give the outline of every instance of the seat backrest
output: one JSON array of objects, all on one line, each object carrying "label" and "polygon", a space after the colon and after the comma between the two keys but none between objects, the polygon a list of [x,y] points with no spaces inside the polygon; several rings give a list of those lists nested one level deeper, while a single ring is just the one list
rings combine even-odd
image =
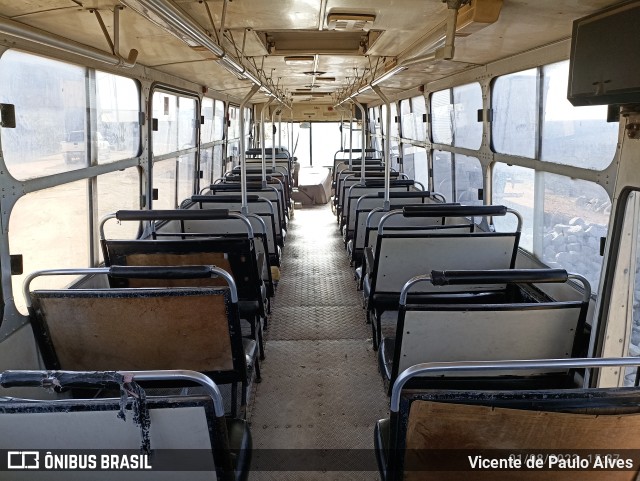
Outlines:
[{"label": "seat backrest", "polygon": [[[399,235],[403,233],[417,235],[423,233],[433,232],[434,234],[455,233],[470,233],[474,231],[475,227],[472,221],[466,218],[451,217],[407,218],[400,216],[394,216],[385,223],[387,232]],[[367,217],[364,238],[364,246],[372,249],[375,254],[378,247],[378,226],[380,222],[390,211],[385,211],[381,208],[376,208],[371,211]]]},{"label": "seat backrest", "polygon": [[[527,453],[542,451],[546,453],[579,453],[583,450],[592,453],[601,450],[623,451],[640,449],[640,440],[637,435],[640,424],[640,394],[636,388],[625,393],[614,389],[577,389],[577,390],[434,392],[418,393],[406,399],[406,410],[402,414],[403,421],[397,422],[399,443],[389,447],[402,457],[392,469],[395,473],[387,479],[411,481],[424,479],[424,470],[429,466],[436,472],[443,466],[469,466],[476,456],[494,450],[524,452],[522,461],[533,455]],[[484,481],[523,479],[534,481],[561,480],[577,481],[590,480],[634,481],[638,474],[637,462],[632,469],[617,471],[606,471],[606,477],[600,469],[559,469],[556,459],[555,470],[539,469],[525,471],[521,469],[501,470],[473,470],[473,479]],[[550,460],[545,458],[544,466],[548,468]],[[443,450],[447,450],[450,456],[442,456]],[[434,457],[434,453],[440,453],[440,460]],[[594,466],[591,458],[589,466]],[[410,454],[420,453],[419,457]]]},{"label": "seat backrest", "polygon": [[[214,265],[230,273],[235,280],[239,299],[261,302],[262,297],[261,293],[262,279],[258,268],[253,241],[244,237],[220,237],[214,238],[176,240],[109,240],[105,241],[108,257],[104,259],[108,265],[129,266],[169,266]],[[113,287],[149,287],[200,286],[225,285],[226,281],[220,278],[211,279],[178,280],[168,279],[113,279],[111,283]]]},{"label": "seat backrest", "polygon": [[[370,186],[355,184],[348,188],[345,200],[345,206],[344,215],[345,219],[343,223],[347,226],[347,231],[352,234],[355,229],[355,214],[358,201],[361,197],[371,193],[376,195],[383,191],[384,187],[376,186]],[[403,193],[407,194],[416,188],[409,182],[403,182],[404,185],[394,185],[395,182],[392,182],[389,188],[389,193]],[[420,198],[410,203],[423,203],[424,199]],[[382,207],[385,198],[382,197],[379,204],[375,207]],[[393,199],[394,205],[396,199]]]},{"label": "seat backrest", "polygon": [[[473,479],[506,481],[513,479],[572,481],[610,479],[617,481],[633,481],[638,475],[637,459],[624,470],[603,472],[594,468],[592,456],[586,469],[562,469],[550,464],[551,455],[562,453],[579,454],[583,449],[598,456],[600,450],[619,452],[640,447],[637,431],[640,427],[640,388],[583,389],[579,388],[523,390],[443,389],[425,389],[405,388],[414,377],[436,378],[449,373],[482,372],[489,376],[493,373],[511,369],[526,371],[532,368],[578,370],[607,367],[637,367],[640,363],[637,358],[576,358],[569,360],[560,359],[419,364],[401,374],[393,386],[390,405],[390,418],[386,466],[381,466],[390,481],[424,479],[424,471],[451,471],[464,465],[473,471]],[[517,468],[473,470],[469,462],[477,462],[477,456],[493,451],[521,452],[522,467]],[[527,470],[523,460],[541,451],[545,452],[542,469]],[[451,479],[469,479],[468,471]]]},{"label": "seat backrest", "polygon": [[[88,479],[98,481],[144,481],[157,480],[168,481],[180,478],[180,471],[184,468],[176,457],[176,450],[190,450],[193,471],[189,473],[189,480],[233,479],[233,462],[223,413],[216,412],[215,402],[222,403],[221,397],[173,395],[160,398],[145,396],[144,402],[125,395],[126,402],[119,399],[63,399],[36,401],[29,399],[0,399],[0,449],[17,452],[7,461],[16,466],[37,466],[41,469],[21,469],[15,478],[27,481],[60,481]],[[8,371],[0,374],[0,382],[3,386],[26,385],[21,380],[34,378],[34,374],[41,374],[40,385],[33,388],[41,390],[43,385],[61,384],[61,380],[71,381],[75,379],[85,387],[95,380],[95,387],[112,386],[126,393],[123,388],[124,377],[118,373],[59,373]],[[96,467],[98,470],[58,471],[45,471],[45,455],[62,448],[80,456],[80,467]],[[116,452],[134,454],[143,470],[101,471],[102,462]],[[104,379],[114,379],[107,384]]]},{"label": "seat backrest", "polygon": [[[249,213],[258,215],[262,218],[266,225],[269,250],[270,254],[277,255],[277,246],[280,242],[282,235],[282,227],[279,221],[279,216],[277,207],[265,198],[259,196],[249,195],[247,205]],[[218,195],[214,196],[206,195],[204,196],[192,196],[191,200],[193,204],[187,205],[186,208],[191,209],[227,209],[234,212],[241,212],[242,206],[240,197],[236,195]]]},{"label": "seat backrest", "polygon": [[187,369],[211,374],[244,369],[244,358],[237,309],[233,308],[228,287],[202,288],[185,287],[165,289],[128,288],[120,289],[87,289],[35,290],[30,293],[33,312],[32,323],[41,348],[43,358],[48,369],[88,370],[118,370]]},{"label": "seat backrest", "polygon": [[[446,228],[420,233],[383,233],[378,235],[371,287],[371,295],[378,293],[388,293],[399,294],[403,286],[409,279],[433,270],[444,270],[465,269],[476,270],[509,269],[514,267],[520,233],[487,233],[483,232],[473,233],[450,233],[451,229]],[[428,283],[423,283],[414,291],[423,293],[434,292],[461,292],[461,286],[434,286]],[[473,287],[465,286],[462,292],[470,290],[483,290],[485,286]]]},{"label": "seat backrest", "polygon": [[[268,185],[265,187],[255,185],[251,186],[248,185],[247,191],[253,196],[257,196],[271,202],[274,207],[274,214],[277,221],[281,227],[285,227],[284,221],[287,210],[286,204],[283,193],[274,185]],[[216,189],[208,191],[206,195],[211,196],[219,196],[226,197],[231,194],[237,196],[241,191],[241,187],[239,183],[226,183],[219,185],[215,185]],[[225,189],[218,189],[221,185]]]},{"label": "seat backrest", "polygon": [[394,354],[394,376],[414,365],[429,362],[494,360],[511,359],[558,359],[571,357],[582,317],[583,307],[581,302],[550,302],[535,303],[473,304],[464,303],[410,304],[399,311],[396,333],[396,350]]},{"label": "seat backrest", "polygon": [[[371,194],[366,194],[360,197],[355,204],[355,211],[353,215],[353,227],[354,251],[362,250],[367,245],[371,246],[375,248],[376,240],[373,236],[377,236],[377,227],[380,220],[386,213],[383,208],[384,200],[384,196],[379,193],[375,195]],[[438,203],[429,193],[421,192],[390,192],[390,200],[391,204],[389,210],[401,209],[406,205]],[[368,235],[372,235],[370,231],[376,231],[373,235],[370,243],[365,244]],[[375,210],[377,213],[371,216],[369,228],[367,225],[369,214]],[[442,225],[441,221],[433,221],[429,221],[434,225]]]},{"label": "seat backrest", "polygon": [[[156,238],[167,239],[189,239],[207,237],[230,237],[235,238],[253,235],[255,252],[260,267],[260,260],[264,259],[264,271],[261,277],[271,285],[271,277],[269,257],[269,242],[272,241],[275,254],[275,237],[272,230],[268,230],[264,221],[261,217],[255,214],[244,216],[237,214],[239,216],[224,219],[208,220],[175,220],[169,221],[156,228],[155,233]],[[199,210],[198,204],[190,204],[187,210]],[[142,239],[147,241],[150,236]],[[271,239],[267,236],[271,233]]]}]

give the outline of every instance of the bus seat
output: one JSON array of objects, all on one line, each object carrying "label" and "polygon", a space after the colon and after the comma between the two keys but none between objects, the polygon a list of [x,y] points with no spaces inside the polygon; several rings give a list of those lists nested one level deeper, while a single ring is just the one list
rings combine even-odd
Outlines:
[{"label": "bus seat", "polygon": [[[366,275],[363,282],[363,292],[369,319],[372,325],[374,350],[378,347],[381,337],[381,316],[384,311],[398,311],[400,293],[405,283],[410,279],[432,270],[455,269],[510,269],[514,266],[520,235],[520,227],[514,232],[492,232],[462,233],[469,227],[445,226],[436,226],[423,232],[408,230],[389,230],[384,227],[395,217],[431,217],[437,219],[445,217],[461,217],[479,215],[505,215],[512,211],[502,206],[456,206],[431,204],[422,206],[405,206],[402,211],[391,211],[380,220],[375,253],[366,248]],[[428,298],[435,292],[463,292],[485,290],[485,286],[445,286],[436,288],[423,283],[417,291]]]},{"label": "bus seat", "polygon": [[[253,239],[245,236],[226,236],[201,238],[161,240],[146,239],[140,240],[103,240],[105,265],[136,266],[193,265],[219,265],[234,277],[238,291],[240,316],[251,324],[251,336],[262,344],[262,321],[267,317],[267,289],[263,283],[255,252]],[[201,211],[177,210],[179,211],[119,211],[116,215],[121,218],[136,219],[175,217],[189,219],[204,213]],[[219,285],[220,279],[204,279],[192,280],[187,284],[182,280],[163,280],[145,279],[134,281],[136,287],[166,287],[190,285]],[[112,280],[112,287],[129,287],[130,280]]]},{"label": "bus seat", "polygon": [[638,475],[638,463],[628,470],[521,470],[507,469],[471,470],[468,456],[483,455],[491,457],[491,451],[521,453],[523,458],[538,453],[579,453],[583,449],[594,455],[600,450],[606,452],[640,448],[637,432],[640,427],[640,388],[592,388],[489,390],[477,389],[415,389],[406,387],[408,381],[417,376],[437,377],[449,373],[482,373],[489,376],[496,371],[543,369],[548,370],[569,369],[582,371],[600,367],[637,366],[640,362],[639,358],[569,359],[474,362],[440,362],[419,364],[403,372],[393,386],[389,418],[378,422],[373,433],[379,470],[383,481],[408,481],[430,479],[427,475],[438,471],[434,479],[492,481],[519,479],[531,481],[566,481],[598,480],[633,481]]},{"label": "bus seat", "polygon": [[[47,369],[84,370],[115,370],[188,369],[205,373],[218,383],[232,384],[232,413],[236,410],[235,387],[238,382],[242,385],[242,405],[246,405],[246,399],[251,367],[256,371],[256,381],[260,380],[257,342],[242,337],[238,313],[238,298],[233,278],[221,268],[206,266],[184,266],[178,267],[120,267],[41,271],[31,274],[25,282],[25,290],[32,326]],[[197,283],[217,277],[216,281],[226,282],[226,287],[178,287],[82,289],[29,290],[29,285],[34,278],[45,275],[57,275],[61,273],[75,275],[94,275],[105,274],[117,279],[133,281],[156,281],[158,285],[174,280]]]},{"label": "bus seat", "polygon": [[[97,456],[96,463],[100,468],[102,453],[109,455],[117,451],[148,455],[146,462],[152,470],[99,471],[66,471],[22,470],[16,478],[27,481],[56,481],[79,480],[98,481],[125,480],[129,481],[172,480],[180,478],[181,464],[175,450],[190,450],[198,469],[192,469],[189,474],[189,480],[244,480],[248,478],[251,455],[251,435],[246,421],[225,417],[222,397],[215,383],[196,372],[188,371],[82,372],[6,371],[0,374],[0,386],[7,388],[16,386],[40,388],[81,386],[85,388],[119,388],[122,398],[62,399],[39,401],[15,398],[0,398],[0,429],[3,434],[0,443],[1,450],[40,451],[38,461],[41,467],[45,466],[45,452],[59,452],[61,446],[70,453],[84,454],[88,451]],[[146,381],[198,383],[207,395],[178,395],[151,397],[136,383]],[[171,472],[159,466],[176,466]],[[137,397],[130,396],[129,391],[134,391]]]},{"label": "bus seat", "polygon": [[[538,269],[512,270],[434,272],[429,276],[418,276],[407,282],[403,288],[400,297],[397,323],[394,336],[382,339],[379,351],[379,366],[385,382],[390,389],[399,373],[414,365],[429,362],[512,359],[560,359],[585,355],[589,337],[584,332],[591,289],[589,283],[583,278],[560,269]],[[487,292],[435,297],[425,304],[410,299],[410,289],[422,282],[430,282],[435,285],[449,284],[475,286],[485,286]],[[567,283],[571,278],[582,281],[584,292],[582,300],[556,301],[535,288],[532,284],[549,283]],[[500,374],[506,378],[524,373],[506,372]],[[531,372],[527,376],[547,374]]]}]

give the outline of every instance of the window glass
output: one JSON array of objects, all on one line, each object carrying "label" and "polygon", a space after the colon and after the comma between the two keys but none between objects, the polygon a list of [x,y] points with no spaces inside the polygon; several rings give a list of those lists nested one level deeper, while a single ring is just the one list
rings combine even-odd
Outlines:
[{"label": "window glass", "polygon": [[176,182],[177,162],[176,157],[153,163],[153,187],[158,190],[158,199],[153,201],[153,209],[174,209],[178,207],[177,202]]},{"label": "window glass", "polygon": [[425,148],[404,144],[403,145],[403,171],[408,177],[417,181],[423,184],[425,190],[428,190],[428,167],[427,154]]},{"label": "window glass", "polygon": [[[632,327],[629,340],[628,353],[629,356],[640,357],[640,232],[638,232],[640,225],[636,224],[635,241],[635,268],[631,270],[634,274],[633,279],[629,288],[633,290],[631,307],[632,311]],[[633,215],[633,211],[637,209],[639,192],[632,192],[629,196],[626,209],[625,216]],[[637,368],[627,368],[626,372],[624,386],[631,386],[635,384],[636,372]]]},{"label": "window glass", "polygon": [[194,187],[195,179],[194,175],[195,167],[195,153],[189,153],[178,157],[177,164],[177,199],[178,205],[183,201],[191,197],[194,193]]},{"label": "window glass", "polygon": [[[523,224],[519,246],[533,253],[533,210],[534,206],[535,176],[534,170],[517,166],[511,166],[501,163],[496,163],[493,168],[492,203],[498,205],[505,205],[517,211],[523,217]],[[517,221],[514,215],[508,214],[502,217],[496,216],[492,218],[497,231],[512,232],[516,229]]]},{"label": "window glass", "polygon": [[471,149],[477,149],[481,146],[482,140],[482,132],[483,124],[477,120],[477,111],[482,109],[482,91],[479,82],[453,88],[454,133],[453,137],[455,146],[463,147]]},{"label": "window glass", "polygon": [[228,139],[239,139],[239,108],[234,106],[230,106],[228,112],[229,119],[228,134]]},{"label": "window glass", "polygon": [[97,138],[93,139],[97,148],[97,162],[102,164],[132,157],[137,155],[140,143],[139,118],[139,92],[135,80],[103,72],[95,71],[97,109]]},{"label": "window glass", "polygon": [[[9,224],[9,245],[11,255],[23,254],[24,275],[11,276],[14,299],[17,307],[23,314],[27,313],[22,292],[22,284],[25,276],[36,270],[59,268],[80,268],[89,266],[89,207],[87,179],[27,194],[18,200],[12,211]],[[58,288],[69,284],[73,278],[69,276],[45,276],[32,283],[32,288]]]},{"label": "window glass", "polygon": [[222,176],[224,172],[222,171],[223,164],[222,157],[223,149],[223,145],[219,144],[214,146],[213,153],[213,179],[214,181]]},{"label": "window glass", "polygon": [[200,180],[199,190],[211,184],[213,180],[213,147],[205,148],[200,150],[200,170],[202,173],[202,177]]},{"label": "window glass", "polygon": [[543,66],[543,114],[541,159],[546,161],[596,170],[603,170],[612,162],[616,148],[618,133],[618,122],[606,123],[607,106],[594,106],[574,107],[567,99],[567,90],[569,61]]},{"label": "window glass", "polygon": [[225,120],[224,109],[224,102],[217,100],[215,101],[214,120],[214,140],[222,140],[224,137],[224,124]]},{"label": "window glass", "polygon": [[[117,171],[97,176],[97,205],[98,219],[102,219],[105,215],[113,213],[119,210],[140,210],[140,179],[138,167],[132,167],[121,171]],[[132,239],[137,237],[139,223],[130,221],[124,222],[118,222],[114,220],[108,220],[104,226],[105,236],[109,239]],[[99,248],[99,260],[103,260],[102,252]]]},{"label": "window glass", "polygon": [[414,147],[414,163],[413,161],[414,169],[414,179],[419,182],[424,186],[424,190],[429,190],[429,179],[428,158],[426,149],[419,147]]},{"label": "window glass", "polygon": [[528,70],[498,77],[493,85],[492,98],[493,119],[492,124],[492,140],[495,151],[502,153],[535,158],[537,103],[537,90],[538,80],[537,69]]},{"label": "window glass", "polygon": [[371,133],[370,138],[370,147],[379,150],[379,140],[376,135],[380,134],[381,130],[379,119],[379,109],[376,107],[369,109],[369,132]]},{"label": "window glass", "polygon": [[[301,128],[301,123],[296,121],[293,125],[294,151],[291,155],[297,157],[297,161],[301,167],[311,166],[310,140],[311,136],[311,128]],[[348,140],[348,122],[343,124],[343,135],[346,134],[345,148],[349,149]],[[339,150],[339,144],[335,150]],[[304,124],[310,125],[308,122]],[[331,157],[331,163],[333,158]]]},{"label": "window glass", "polygon": [[414,139],[416,138],[415,125],[411,111],[411,105],[409,99],[405,99],[400,102],[401,120],[402,138]]},{"label": "window glass", "polygon": [[197,103],[195,99],[182,97],[178,97],[178,149],[180,150],[196,146],[196,107]]},{"label": "window glass", "polygon": [[392,102],[390,103],[391,113],[391,137],[399,137],[399,120],[397,104],[398,103]]},{"label": "window glass", "polygon": [[431,116],[432,120],[431,125],[433,142],[451,145],[453,137],[453,107],[451,104],[451,91],[449,89],[437,92],[434,92],[431,97]]},{"label": "window glass", "polygon": [[414,152],[414,147],[409,144],[403,144],[403,171],[409,178],[414,179],[415,177]]},{"label": "window glass", "polygon": [[425,97],[421,95],[411,99],[411,108],[414,126],[413,129],[414,137],[410,137],[415,140],[426,140],[426,128],[425,123],[423,120],[426,109]]},{"label": "window glass", "polygon": [[226,161],[225,172],[230,170],[235,166],[239,165],[239,140],[232,140],[228,142],[227,148]]},{"label": "window glass", "polygon": [[202,100],[201,109],[202,107],[202,115],[204,119],[204,124],[201,125],[201,143],[204,144],[214,141],[214,106],[215,100],[205,97]]},{"label": "window glass", "polygon": [[153,155],[160,155],[179,150],[178,143],[178,97],[174,95],[159,91],[155,91],[152,98],[153,112],[153,118],[158,120],[158,130],[152,132]]},{"label": "window glass", "polygon": [[394,137],[390,141],[390,154],[391,168],[397,171],[401,170],[400,169],[400,147],[398,141]]},{"label": "window glass", "polygon": [[[312,159],[313,165],[318,166],[332,165],[334,154],[340,149],[339,136],[339,130],[340,122],[316,122],[311,124],[312,146]],[[353,148],[360,148],[361,142],[361,132],[356,123],[354,121],[353,142]],[[298,143],[298,149],[305,149],[304,145]],[[360,157],[360,153],[354,153],[353,157]]]},{"label": "window glass", "polygon": [[436,150],[433,153],[433,172],[434,192],[442,194],[445,198],[447,202],[454,202],[453,189],[452,153]]},{"label": "window glass", "polygon": [[371,133],[375,133],[375,127],[377,120],[376,109],[372,107],[368,109],[368,132]]},{"label": "window glass", "polygon": [[74,170],[88,165],[88,161],[85,134],[87,105],[84,68],[9,49],[0,59],[0,102],[14,104],[16,115],[16,128],[0,128],[4,160],[11,175],[19,181]]},{"label": "window glass", "polygon": [[[381,107],[381,111],[380,122],[379,120],[382,135],[386,135],[387,119],[387,106],[383,104]],[[393,123],[393,119],[391,119],[392,121]]]},{"label": "window glass", "polygon": [[454,154],[455,164],[455,173],[456,201],[466,205],[482,205],[483,201],[478,199],[478,191],[483,188],[483,179],[482,170],[480,162],[477,158],[458,154]]},{"label": "window glass", "polygon": [[563,268],[570,272],[575,272],[586,277],[591,284],[594,291],[597,290],[602,263],[602,258],[599,254],[601,236],[606,238],[611,206],[608,194],[602,187],[589,181],[573,179],[568,177],[544,172],[539,172],[537,182],[544,182],[544,227],[541,233],[542,239],[542,261],[551,267]]}]

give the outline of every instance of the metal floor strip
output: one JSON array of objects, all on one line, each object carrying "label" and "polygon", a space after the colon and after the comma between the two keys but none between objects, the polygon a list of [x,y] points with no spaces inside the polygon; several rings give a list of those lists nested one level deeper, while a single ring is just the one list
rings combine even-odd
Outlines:
[{"label": "metal floor strip", "polygon": [[[365,315],[334,217],[328,205],[298,210],[290,224],[283,256],[282,274],[273,305],[270,326],[266,336],[266,359],[261,365],[263,381],[254,388],[247,415],[251,425],[254,453],[254,468],[261,469],[265,456],[281,455],[283,471],[273,471],[277,463],[266,463],[270,470],[252,470],[249,480],[379,480],[375,464],[367,463],[372,470],[362,471],[357,456],[351,461],[337,450],[367,450],[366,456],[373,455],[373,432],[375,421],[388,415],[388,400],[377,368],[376,353],[372,350],[370,326],[365,323]],[[295,467],[286,461],[301,456],[327,455],[330,467],[332,454],[341,457],[342,471],[289,471]],[[285,450],[272,453],[262,450]],[[301,452],[296,449],[313,450]]]}]

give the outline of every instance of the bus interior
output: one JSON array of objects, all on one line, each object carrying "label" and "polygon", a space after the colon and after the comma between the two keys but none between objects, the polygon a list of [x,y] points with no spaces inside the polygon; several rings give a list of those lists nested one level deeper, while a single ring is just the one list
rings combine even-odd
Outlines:
[{"label": "bus interior", "polygon": [[[640,473],[640,217],[640,0],[571,0],[268,0],[0,0],[0,451],[0,479],[41,480],[424,480],[586,480],[633,480]],[[554,470],[548,455],[621,457],[623,463],[605,471],[593,464]],[[523,469],[512,462],[538,456],[546,469]]]}]

